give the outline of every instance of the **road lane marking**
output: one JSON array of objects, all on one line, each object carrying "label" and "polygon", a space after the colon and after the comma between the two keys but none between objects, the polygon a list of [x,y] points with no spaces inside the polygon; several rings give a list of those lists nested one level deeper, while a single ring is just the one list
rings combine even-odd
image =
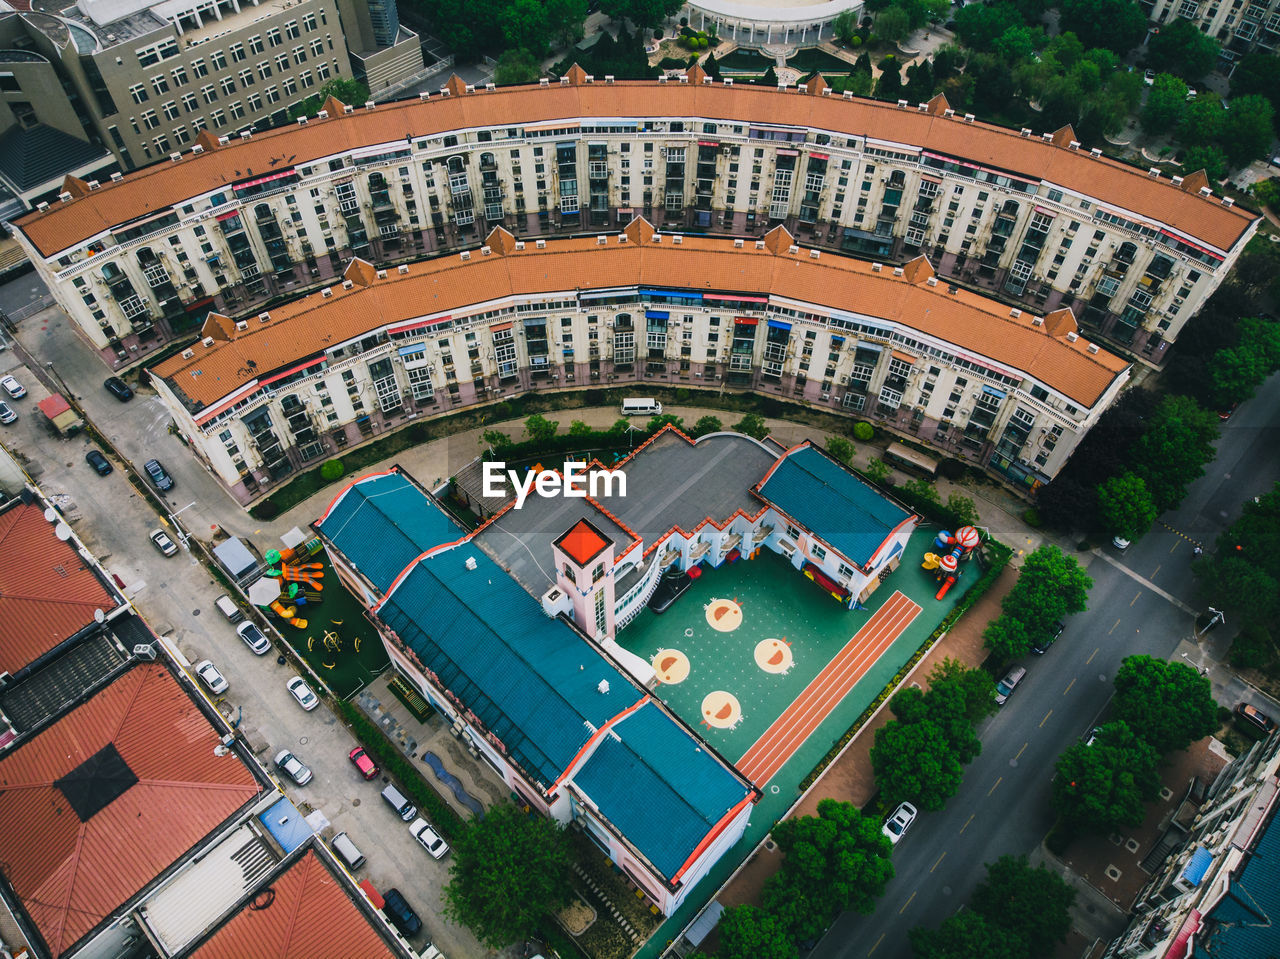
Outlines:
[{"label": "road lane marking", "polygon": [[913,892],[911,895],[901,908],[899,912],[900,915],[904,913],[907,907],[909,906],[916,896],[917,892]]},{"label": "road lane marking", "polygon": [[1196,610],[1166,591],[1158,587],[1100,549],[1095,548],[1089,552],[1156,594],[1177,608],[1190,615],[1196,615]]},{"label": "road lane marking", "polygon": [[1155,570],[1150,574],[1150,578],[1154,578],[1162,567],[1162,564],[1158,564]]},{"label": "road lane marking", "polygon": [[888,933],[883,933],[880,937],[867,953],[868,956],[872,955],[876,950],[883,940]]},{"label": "road lane marking", "polygon": [[970,823],[972,822],[976,814],[971,814],[971,815],[959,832],[959,834],[962,834]]},{"label": "road lane marking", "polygon": [[1042,728],[1052,714],[1053,710],[1051,708],[1042,720],[1038,727],[1038,728]]},{"label": "road lane marking", "polygon": [[997,787],[1002,783],[1002,777],[998,778],[989,791],[987,795],[988,797],[992,795]]},{"label": "road lane marking", "polygon": [[1110,631],[1109,629],[1108,635],[1111,635],[1114,631],[1120,624],[1121,620],[1117,619]]},{"label": "road lane marking", "polygon": [[1070,690],[1073,686],[1077,678],[1073,678],[1067,686],[1063,693],[1064,697]]},{"label": "road lane marking", "polygon": [[1131,602],[1130,605],[1131,608],[1137,601],[1141,596],[1141,592],[1139,591]]},{"label": "road lane marking", "polygon": [[930,870],[931,875],[937,867],[945,856],[946,852],[944,851],[938,858],[934,865]]},{"label": "road lane marking", "polygon": [[1090,656],[1086,662],[1086,665],[1090,664],[1095,656],[1100,650],[1100,646],[1099,648],[1095,648],[1094,652]]},{"label": "road lane marking", "polygon": [[1025,741],[1023,746],[1014,757],[1015,761],[1020,758],[1020,757],[1030,743]]},{"label": "road lane marking", "polygon": [[1170,553],[1172,554],[1177,548],[1179,544],[1175,541],[1172,547],[1171,546]]}]

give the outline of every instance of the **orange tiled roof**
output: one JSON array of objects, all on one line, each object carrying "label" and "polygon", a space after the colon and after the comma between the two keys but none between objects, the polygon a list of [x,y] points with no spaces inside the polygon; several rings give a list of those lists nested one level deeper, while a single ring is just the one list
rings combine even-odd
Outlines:
[{"label": "orange tiled roof", "polygon": [[[219,734],[164,666],[152,663],[135,667],[0,761],[0,869],[54,956],[60,956],[260,792],[259,784],[236,754],[215,755]],[[112,783],[94,782],[86,764],[111,746],[125,764],[111,769],[115,782],[123,778],[127,788],[84,821],[58,783],[66,777],[77,779],[81,789],[109,789]],[[137,778],[127,786],[127,773]]]},{"label": "orange tiled roof", "polygon": [[220,147],[212,136],[202,138],[205,153],[158,163],[16,222],[40,251],[48,257],[114,226],[167,209],[192,197],[267,171],[284,169],[361,147],[427,137],[461,129],[527,127],[594,117],[645,119],[654,116],[699,117],[746,125],[793,125],[911,145],[1056,184],[1152,218],[1228,251],[1257,217],[1242,209],[1223,206],[1219,200],[1201,197],[1192,182],[1180,188],[1121,163],[1068,148],[1069,127],[1057,132],[1054,143],[1019,136],[1018,131],[942,115],[946,99],[936,96],[925,112],[876,101],[828,96],[744,85],[634,81],[587,84],[578,70],[575,83],[510,87],[467,94],[461,81],[450,80],[451,95],[393,103],[267,132]]},{"label": "orange tiled roof", "polygon": [[[548,240],[542,250],[532,243],[506,254],[473,252],[467,261],[456,254],[408,266],[403,274],[393,270],[367,287],[332,288],[330,297],[316,293],[272,309],[268,321],[251,320],[244,331],[233,330],[207,347],[196,343],[191,360],[174,354],[152,369],[197,411],[209,408],[257,378],[383,326],[431,314],[462,312],[475,303],[516,295],[636,284],[775,295],[895,320],[1033,376],[1085,406],[1091,406],[1128,363],[1103,349],[1089,354],[1085,339],[1069,340],[1075,324],[1056,324],[1057,336],[1033,325],[1031,312],[1013,318],[1009,307],[965,290],[950,294],[945,281],[929,287],[926,269],[913,267],[916,283],[886,267],[876,273],[870,263],[828,253],[814,259],[804,249],[790,254],[790,235],[780,227],[771,232],[762,251],[751,241],[736,249],[731,238],[687,237],[677,246],[670,236],[653,243],[653,228],[639,218],[626,228],[627,244],[612,235],[604,245],[591,238]],[[511,235],[495,229],[488,245],[494,250]]]},{"label": "orange tiled roof", "polygon": [[609,541],[587,520],[582,519],[554,543],[580,566],[585,566],[609,545]]},{"label": "orange tiled roof", "polygon": [[70,543],[56,538],[53,525],[45,520],[41,505],[20,504],[0,514],[0,672],[14,673],[94,621],[96,609],[107,613],[118,604],[91,567]]},{"label": "orange tiled roof", "polygon": [[295,864],[272,882],[270,902],[251,901],[190,954],[190,959],[243,959],[250,956],[269,956],[273,959],[366,959],[395,958],[395,954],[349,898],[345,890],[313,851],[309,850]]}]

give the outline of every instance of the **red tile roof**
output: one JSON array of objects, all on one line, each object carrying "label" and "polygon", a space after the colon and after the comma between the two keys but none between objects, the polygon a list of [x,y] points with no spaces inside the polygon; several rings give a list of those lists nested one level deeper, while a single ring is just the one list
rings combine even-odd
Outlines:
[{"label": "red tile roof", "polygon": [[341,885],[315,853],[310,851],[271,884],[272,897],[258,896],[215,931],[209,939],[191,953],[189,959],[244,959],[251,956],[269,956],[275,959],[376,959],[383,957],[395,959],[396,955],[347,895],[346,886]]},{"label": "red tile roof", "polygon": [[48,257],[113,227],[267,171],[287,169],[347,151],[468,129],[576,127],[580,120],[594,118],[702,117],[737,125],[790,125],[879,140],[886,144],[907,144],[1051,183],[1159,221],[1229,251],[1258,216],[1199,194],[1194,181],[1175,187],[1168,178],[1152,178],[1143,170],[1070,148],[1070,127],[1058,131],[1052,142],[1021,136],[1017,130],[944,116],[945,100],[937,96],[927,112],[878,101],[806,94],[747,85],[703,84],[700,70],[690,83],[631,81],[586,84],[579,71],[573,83],[508,87],[466,94],[464,85],[454,82],[450,96],[396,102],[258,134],[220,146],[212,135],[201,137],[204,153],[156,163],[92,191],[74,182],[67,188],[76,198],[18,219],[19,228]]},{"label": "red tile roof", "polygon": [[0,671],[14,673],[94,621],[95,610],[111,611],[117,603],[88,564],[70,543],[57,540],[54,525],[44,519],[42,506],[20,504],[0,514]]},{"label": "red tile roof", "polygon": [[[52,957],[59,957],[261,791],[260,785],[236,754],[215,755],[220,735],[164,666],[153,662],[136,667],[0,761],[0,870],[43,938]],[[84,782],[83,764],[111,746],[136,780],[84,822],[57,782],[75,774]]]},{"label": "red tile roof", "polygon": [[580,566],[585,566],[609,545],[610,541],[585,519],[581,519],[567,532],[554,543]]}]

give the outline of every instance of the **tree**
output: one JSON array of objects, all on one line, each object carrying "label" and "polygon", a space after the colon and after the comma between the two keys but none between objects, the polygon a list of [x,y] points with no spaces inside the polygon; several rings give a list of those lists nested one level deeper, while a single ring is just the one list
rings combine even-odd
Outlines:
[{"label": "tree", "polygon": [[481,442],[495,452],[499,452],[506,447],[512,446],[514,441],[507,433],[494,429],[482,431],[481,438]]},{"label": "tree", "polygon": [[1129,540],[1137,540],[1149,530],[1157,515],[1156,508],[1144,480],[1130,472],[1126,472],[1105,482],[1098,488],[1098,511],[1107,533]]},{"label": "tree", "polygon": [[1208,146],[1197,146],[1187,149],[1183,156],[1182,163],[1184,171],[1188,173],[1203,170],[1211,181],[1218,182],[1225,178],[1228,172],[1228,157],[1221,147],[1214,145]]},{"label": "tree", "polygon": [[903,87],[900,69],[900,63],[894,55],[888,55],[879,62],[878,67],[881,72],[875,87],[875,95],[877,99],[893,101],[900,99]]},{"label": "tree", "polygon": [[890,858],[891,844],[883,834],[878,820],[863,815],[854,804],[827,798],[819,802],[816,815],[791,818],[774,825],[771,835],[785,855],[781,869],[767,881],[763,893],[763,906],[784,924],[795,941],[818,937],[842,910],[869,913],[894,872]]},{"label": "tree", "polygon": [[530,440],[539,444],[545,444],[551,441],[556,437],[558,430],[558,422],[548,420],[539,414],[535,414],[528,417],[525,422],[525,430]]},{"label": "tree", "polygon": [[1156,71],[1171,73],[1193,82],[1201,80],[1214,67],[1219,51],[1219,43],[1200,31],[1192,20],[1178,18],[1171,24],[1167,24],[1148,42],[1147,65]]},{"label": "tree", "polygon": [[1266,54],[1260,50],[1249,54],[1239,61],[1231,75],[1230,84],[1230,94],[1232,98],[1253,94],[1266,96],[1274,108],[1273,121],[1280,128],[1280,57],[1273,54]]},{"label": "tree", "polygon": [[843,11],[832,21],[832,29],[835,36],[839,41],[847,45],[858,35],[859,21],[859,12],[855,9],[851,8]]},{"label": "tree", "polygon": [[932,97],[934,88],[934,81],[932,68],[929,60],[924,59],[907,67],[907,82],[903,95],[910,103],[918,103],[925,102]]},{"label": "tree", "polygon": [[679,430],[683,430],[683,422],[682,418],[671,414],[662,414],[662,415],[651,417],[646,427],[649,435],[655,434],[665,426],[670,425]]},{"label": "tree", "polygon": [[959,493],[950,493],[945,505],[947,510],[954,514],[959,525],[976,525],[980,519],[974,500]]},{"label": "tree", "polygon": [[602,0],[600,8],[614,20],[628,20],[637,26],[644,28],[651,28],[678,12],[682,5],[682,0]]},{"label": "tree", "polygon": [[1064,752],[1057,762],[1052,796],[1053,806],[1071,828],[1107,833],[1119,826],[1136,826],[1144,820],[1143,803],[1156,797],[1161,786],[1157,773],[1158,755],[1151,746],[1137,737],[1123,721],[1117,721],[1103,726],[1090,746],[1078,742]]},{"label": "tree", "polygon": [[759,440],[763,440],[768,434],[768,428],[763,417],[756,413],[748,413],[733,427],[734,431],[745,434]]},{"label": "tree", "polygon": [[326,461],[321,467],[321,478],[326,481],[332,481],[341,477],[345,471],[345,466],[341,459],[336,458]]},{"label": "tree", "polygon": [[568,430],[568,435],[576,437],[582,437],[590,435],[593,432],[591,427],[583,421],[579,420],[572,420]]},{"label": "tree", "polygon": [[1122,56],[1140,43],[1146,31],[1146,17],[1140,6],[1133,0],[1063,0],[1060,6],[1060,26],[1062,30],[1073,32],[1086,48],[1106,48]]},{"label": "tree", "polygon": [[927,479],[921,477],[912,479],[903,484],[903,489],[924,501],[940,505],[940,496],[934,484]]},{"label": "tree", "polygon": [[1075,897],[1075,890],[1064,882],[1060,876],[1041,865],[1036,868],[1030,867],[1026,857],[1006,855],[987,865],[987,876],[974,890],[970,903],[972,910],[985,917],[990,924],[1005,929],[1027,943],[1029,956],[1046,956],[1054,953],[1058,943],[1064,942],[1071,927],[1069,911]]},{"label": "tree", "polygon": [[1199,581],[1199,596],[1207,603],[1234,613],[1244,627],[1254,626],[1272,631],[1272,626],[1280,612],[1280,562],[1275,545],[1280,535],[1280,484],[1270,492],[1245,504],[1241,516],[1218,538],[1213,555],[1196,564],[1195,571]]},{"label": "tree", "polygon": [[865,470],[866,475],[874,482],[882,484],[892,471],[892,467],[882,459],[878,458],[873,458],[868,463]]},{"label": "tree", "polygon": [[505,50],[498,59],[494,71],[494,83],[499,86],[531,83],[539,79],[541,71],[538,62],[527,50],[520,48]]},{"label": "tree", "polygon": [[1223,122],[1222,145],[1233,168],[1243,166],[1256,159],[1267,156],[1272,138],[1272,125],[1275,111],[1270,101],[1264,96],[1255,94],[1236,98],[1232,102]]},{"label": "tree", "polygon": [[931,720],[907,723],[895,719],[877,730],[870,754],[878,785],[887,805],[894,806],[906,799],[924,810],[937,811],[958,789],[962,779],[962,764],[943,730]]},{"label": "tree", "polygon": [[362,105],[369,100],[369,89],[365,84],[356,80],[337,77],[326,82],[317,93],[291,106],[288,111],[288,116],[291,121],[303,116],[314,117],[322,107],[325,100],[331,95],[346,105]]},{"label": "tree", "polygon": [[1073,557],[1067,556],[1056,546],[1046,543],[1029,555],[1023,564],[1018,581],[1002,601],[1002,614],[988,626],[984,634],[988,648],[995,654],[1006,659],[1013,659],[1026,653],[1034,642],[1051,638],[1057,632],[1057,623],[1067,616],[1085,610],[1088,591],[1094,583]]},{"label": "tree", "polygon": [[1242,345],[1219,350],[1214,356],[1208,372],[1210,380],[1210,395],[1215,406],[1220,409],[1226,409],[1232,405],[1252,396],[1257,387],[1271,371],[1266,357]]},{"label": "tree", "polygon": [[1224,120],[1224,112],[1221,106],[1221,98],[1216,94],[1207,92],[1186,103],[1181,123],[1178,128],[1178,138],[1189,147],[1216,144],[1221,138]]},{"label": "tree", "polygon": [[541,0],[507,0],[503,13],[503,34],[508,48],[517,47],[526,49],[537,56],[544,56],[549,48],[549,29],[547,7]]},{"label": "tree", "polygon": [[955,16],[955,33],[963,45],[973,50],[989,52],[994,49],[995,41],[1011,28],[1022,26],[1025,21],[1013,4],[1006,2],[998,2],[989,6],[982,4],[966,4]]},{"label": "tree", "polygon": [[1026,959],[1028,952],[1025,943],[974,911],[963,911],[949,917],[935,931],[919,925],[910,930],[909,937],[915,959],[973,959],[978,956],[984,959]]},{"label": "tree", "polygon": [[1043,41],[1043,31],[1038,28],[1034,29],[1021,25],[1008,28],[993,44],[993,51],[1007,62],[1014,63],[1031,57],[1035,50]]},{"label": "tree", "polygon": [[855,448],[852,442],[842,437],[832,436],[826,440],[826,449],[829,454],[838,461],[846,465],[851,465],[855,452]]},{"label": "tree", "polygon": [[1187,485],[1201,475],[1204,467],[1214,456],[1212,442],[1217,438],[1219,427],[1216,415],[1202,409],[1188,396],[1166,396],[1156,409],[1143,435],[1134,446],[1129,457],[1133,465],[1133,471],[1144,479],[1158,510],[1163,511],[1176,506],[1185,496]]},{"label": "tree", "polygon": [[719,959],[798,959],[798,950],[784,923],[771,913],[754,905],[746,904],[728,908],[722,914],[719,925],[720,946],[717,955]]},{"label": "tree", "polygon": [[1177,77],[1167,73],[1161,73],[1155,78],[1141,114],[1142,127],[1148,134],[1157,135],[1171,134],[1181,123],[1186,104],[1187,85]]},{"label": "tree", "polygon": [[896,44],[905,38],[911,30],[909,14],[901,6],[891,6],[879,14],[875,20],[875,31],[886,42]]},{"label": "tree", "polygon": [[491,806],[483,819],[476,819],[454,843],[450,879],[443,891],[445,917],[469,927],[486,946],[500,950],[512,941],[526,938],[540,923],[544,915],[566,905],[571,897],[569,844],[561,828],[550,818],[527,815],[509,802]]},{"label": "tree", "polygon": [[1114,711],[1117,719],[1122,720],[1161,755],[1186,747],[1217,730],[1217,703],[1213,700],[1209,680],[1193,668],[1181,662],[1171,662],[1144,655],[1134,655],[1123,660],[1115,678]]},{"label": "tree", "polygon": [[723,427],[721,421],[718,417],[711,415],[704,415],[697,420],[692,429],[692,434],[695,438],[708,434],[722,431]]},{"label": "tree", "polygon": [[584,23],[588,13],[588,0],[546,0],[546,15],[549,40],[555,46],[562,49],[572,46],[582,40],[584,33]]},{"label": "tree", "polygon": [[997,707],[994,700],[995,684],[990,674],[982,669],[966,667],[959,659],[947,658],[936,665],[928,677],[930,693],[943,697],[943,690],[957,690],[961,712],[972,724],[996,712]]},{"label": "tree", "polygon": [[1263,206],[1275,209],[1280,209],[1280,179],[1273,177],[1266,180],[1255,181],[1251,189],[1256,200]]}]

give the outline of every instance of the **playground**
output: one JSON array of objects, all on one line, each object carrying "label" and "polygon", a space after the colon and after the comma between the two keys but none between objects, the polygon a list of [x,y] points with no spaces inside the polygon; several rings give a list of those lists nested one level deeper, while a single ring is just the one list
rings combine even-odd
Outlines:
[{"label": "playground", "polygon": [[272,624],[337,697],[348,698],[388,666],[389,662],[377,633],[365,617],[359,603],[343,588],[317,539],[310,539],[291,548],[267,550],[268,573],[249,587],[250,601],[257,605]]},{"label": "playground", "polygon": [[921,568],[925,552],[935,548],[934,532],[918,531],[911,538],[902,564],[869,599],[866,610],[851,610],[777,554],[761,549],[756,559],[706,570],[666,613],[644,612],[618,636],[623,647],[653,663],[659,682],[656,694],[722,755],[768,792],[794,798],[798,784],[933,630],[978,572],[975,563],[961,563],[957,588],[938,597],[938,571]]}]

